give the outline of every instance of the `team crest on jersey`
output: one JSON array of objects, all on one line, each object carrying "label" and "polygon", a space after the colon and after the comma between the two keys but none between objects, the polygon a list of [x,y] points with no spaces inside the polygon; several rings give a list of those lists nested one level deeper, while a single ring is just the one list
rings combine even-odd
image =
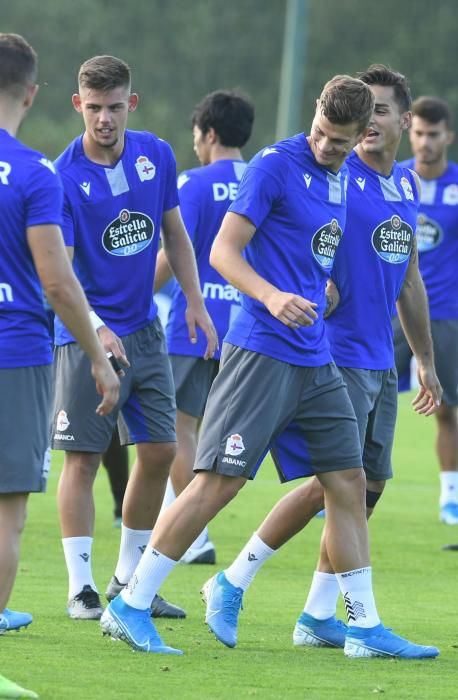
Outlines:
[{"label": "team crest on jersey", "polygon": [[418,249],[419,252],[425,252],[435,248],[443,241],[443,231],[438,223],[421,212],[417,219],[417,226],[416,233]]},{"label": "team crest on jersey", "polygon": [[233,434],[227,439],[226,444],[225,453],[226,455],[237,456],[241,454],[245,449],[245,448],[241,434]]},{"label": "team crest on jersey", "polygon": [[414,196],[413,192],[412,187],[409,181],[406,177],[402,177],[400,181],[401,186],[404,192],[406,199],[410,201],[414,201]]},{"label": "team crest on jersey", "polygon": [[453,183],[444,188],[443,193],[443,199],[442,197],[443,204],[450,205],[458,205],[458,184]]},{"label": "team crest on jersey", "polygon": [[336,251],[342,236],[342,231],[337,220],[332,218],[331,222],[327,223],[322,227],[316,231],[312,238],[311,245],[313,255],[319,264],[326,270],[330,270],[333,264]]},{"label": "team crest on jersey", "polygon": [[136,169],[138,174],[141,181],[150,180],[155,177],[156,170],[156,166],[149,160],[147,156],[139,156],[135,164]]},{"label": "team crest on jersey", "polygon": [[393,215],[390,219],[382,222],[375,228],[372,234],[372,245],[377,254],[385,261],[394,264],[399,264],[404,262],[409,258],[412,247],[414,234],[411,226],[405,222],[397,215]]},{"label": "team crest on jersey", "polygon": [[152,220],[146,214],[139,212],[131,212],[126,209],[122,209],[118,217],[109,223],[102,235],[102,244],[105,250],[112,255],[124,257],[137,254],[146,248],[153,240],[155,228]]}]

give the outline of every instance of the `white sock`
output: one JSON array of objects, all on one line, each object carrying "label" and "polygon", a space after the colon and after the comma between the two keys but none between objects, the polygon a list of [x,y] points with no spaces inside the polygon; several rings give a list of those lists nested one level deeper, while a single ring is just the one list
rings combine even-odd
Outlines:
[{"label": "white sock", "polygon": [[115,575],[119,582],[124,584],[128,582],[136,568],[147,546],[151,536],[151,530],[134,530],[129,528],[122,524],[120,546],[118,560],[115,571]]},{"label": "white sock", "polygon": [[205,545],[209,538],[208,533],[208,527],[206,526],[190,546],[190,549],[200,549]]},{"label": "white sock", "polygon": [[170,478],[168,478],[165,492],[159,516],[176,500],[176,495]]},{"label": "white sock", "polygon": [[148,545],[133,575],[126,586],[120,594],[125,603],[135,608],[142,610],[149,608],[153,599],[163,582],[178,562],[167,557]]},{"label": "white sock", "polygon": [[231,584],[244,590],[247,590],[257,572],[265,561],[271,557],[277,551],[272,549],[262,541],[255,532],[248,542],[234,561],[224,572],[226,577]]},{"label": "white sock", "polygon": [[448,503],[458,504],[458,471],[441,471],[440,474],[441,489],[439,502],[441,507]]},{"label": "white sock", "polygon": [[68,597],[70,599],[80,593],[85,585],[90,585],[93,590],[98,591],[93,578],[91,562],[91,554],[93,537],[70,537],[62,539],[63,549],[69,577],[69,590]]},{"label": "white sock", "polygon": [[380,623],[380,619],[378,615],[375,603],[372,586],[372,567],[364,567],[364,568],[338,573],[336,575],[344,600],[347,616],[349,626],[354,626],[368,628],[374,627]]},{"label": "white sock", "polygon": [[336,611],[337,603],[340,593],[340,586],[335,574],[326,573],[315,570],[313,577],[309,593],[304,608],[304,612],[320,620],[325,620],[335,615]]}]

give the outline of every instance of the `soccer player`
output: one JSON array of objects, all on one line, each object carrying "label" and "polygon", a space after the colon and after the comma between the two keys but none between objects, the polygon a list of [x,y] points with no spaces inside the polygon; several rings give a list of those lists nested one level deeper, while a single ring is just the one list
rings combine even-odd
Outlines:
[{"label": "soccer player", "polygon": [[[52,384],[52,356],[47,317],[43,301],[42,286],[50,303],[63,319],[89,356],[88,365],[92,367],[94,390],[104,395],[93,404],[97,424],[116,405],[119,393],[119,382],[92,327],[87,304],[80,285],[73,273],[65,249],[60,228],[62,220],[62,185],[51,162],[41,154],[22,144],[15,136],[20,125],[33,103],[38,87],[36,83],[38,66],[36,52],[20,35],[1,33],[0,38],[0,346],[0,441],[2,450],[0,482],[0,633],[31,624],[32,616],[27,613],[17,613],[6,608],[17,572],[20,538],[26,517],[26,507],[29,493],[45,491],[49,467],[49,424]],[[12,691],[20,693],[15,697],[38,697],[31,691],[26,691],[0,676],[0,697],[13,697]]]},{"label": "soccer player", "polygon": [[[412,171],[397,164],[395,159],[403,132],[410,126],[411,93],[404,76],[382,65],[374,65],[358,76],[374,93],[375,106],[368,133],[347,160],[349,172],[347,221],[344,235],[337,252],[327,292],[327,329],[332,354],[345,382],[357,419],[366,479],[366,509],[369,517],[392,474],[391,457],[397,407],[397,380],[395,368],[391,319],[396,304],[417,360],[420,388],[413,405],[420,414],[429,415],[439,408],[441,388],[435,372],[426,296],[418,267],[415,230],[419,201],[419,180]],[[230,567],[216,577],[225,582],[229,592],[233,590],[241,597],[262,565],[283,544],[301,529],[323,505],[323,491],[316,478],[291,492],[277,504]],[[334,617],[341,587],[329,559],[326,529],[321,544],[320,557],[307,601],[294,630],[293,638],[295,645],[344,647],[353,629]],[[435,655],[431,649],[411,644],[396,635],[385,635],[379,640],[362,639],[358,642],[361,654],[412,657]],[[369,629],[372,623],[348,602],[344,593],[349,622]],[[207,608],[207,622],[218,638],[227,639],[224,622]],[[274,444],[274,456],[290,459],[281,452],[285,437],[290,443],[296,437],[289,432]],[[216,584],[212,580],[203,587],[208,591]]]},{"label": "soccer player", "polygon": [[[207,95],[195,107],[192,116],[194,151],[202,166],[182,173],[178,179],[180,209],[194,248],[202,290],[208,311],[215,324],[220,346],[232,319],[239,310],[239,291],[225,281],[209,262],[210,249],[229,205],[234,200],[239,183],[246,166],[240,150],[249,139],[254,119],[254,110],[250,101],[243,95],[235,91],[218,90]],[[177,453],[171,468],[171,479],[175,494],[181,493],[193,477],[193,468],[196,452],[198,431],[211,384],[218,371],[220,354],[219,349],[212,360],[203,361],[204,339],[201,335],[195,344],[190,342],[185,319],[186,301],[180,286],[175,282],[172,294],[172,300],[166,332],[167,342],[175,384],[177,408]],[[215,563],[215,549],[206,526],[182,558],[183,563]],[[156,270],[156,286],[165,282],[171,274],[164,251],[160,250]]]},{"label": "soccer player", "polygon": [[[102,630],[143,651],[177,652],[163,645],[147,613],[147,602],[186,550],[196,533],[230,501],[255,471],[272,439],[294,420],[304,445],[302,465],[295,476],[316,472],[325,493],[327,512],[327,544],[329,556],[349,609],[358,607],[367,627],[359,626],[360,617],[351,621],[344,651],[352,657],[367,653],[366,640],[373,641],[378,651],[389,648],[399,639],[380,624],[372,589],[365,506],[365,482],[356,419],[341,376],[333,363],[324,331],[325,285],[345,223],[347,174],[343,161],[365,134],[374,106],[374,96],[364,81],[337,75],[325,85],[318,101],[309,138],[302,133],[264,149],[250,162],[212,248],[211,262],[227,280],[243,292],[242,307],[226,335],[220,371],[212,386],[205,411],[195,465],[196,477],[159,519],[152,538],[128,586],[106,609],[101,620]],[[237,616],[241,603],[242,591],[215,576],[209,591],[209,616],[223,613],[228,646],[235,646]],[[432,647],[419,647],[423,655],[435,656],[439,651]]]},{"label": "soccer player", "polygon": [[[58,491],[58,501],[65,557],[69,576],[68,612],[71,618],[98,619],[102,612],[99,594],[92,575],[91,554],[94,522],[93,483],[102,455],[109,445],[120,409],[123,413],[119,423],[121,443],[136,443],[137,454],[124,499],[120,555],[106,597],[114,596],[129,579],[147,543],[161,504],[170,466],[175,454],[175,407],[173,382],[163,333],[152,294],[160,228],[169,262],[186,295],[188,330],[193,339],[198,325],[207,337],[205,357],[211,357],[216,349],[216,335],[201,295],[192,247],[183,224],[178,205],[175,158],[169,144],[148,132],[126,130],[128,114],[136,109],[138,96],[131,92],[130,70],[126,63],[113,56],[97,56],[85,61],[78,72],[79,92],[72,97],[74,107],[82,115],[86,130],[69,145],[56,162],[64,184],[64,238],[92,308],[92,316],[105,350],[112,352],[123,371],[118,409],[96,425],[90,416],[95,397],[89,381],[88,363],[62,321],[56,320],[56,395],[54,413],[53,448],[66,451]],[[153,616],[183,617],[185,612],[156,596],[152,609]]]},{"label": "soccer player", "polygon": [[129,476],[129,458],[128,447],[120,444],[119,431],[115,428],[112,438],[107,450],[103,454],[101,459],[102,463],[106,470],[114,502],[114,512],[113,527],[117,528],[121,528],[122,522],[122,507]]},{"label": "soccer player", "polygon": [[[436,450],[440,469],[440,521],[450,525],[458,525],[458,297],[456,289],[458,250],[458,165],[447,160],[447,149],[453,140],[452,119],[448,104],[439,98],[424,96],[414,100],[412,111],[412,125],[409,132],[410,142],[414,157],[402,164],[415,170],[420,177],[422,194],[417,225],[417,233],[420,269],[427,291],[437,373],[444,390],[442,403],[436,414],[437,424]],[[411,353],[398,320],[393,321],[395,332],[395,355],[399,376],[409,372]]]}]

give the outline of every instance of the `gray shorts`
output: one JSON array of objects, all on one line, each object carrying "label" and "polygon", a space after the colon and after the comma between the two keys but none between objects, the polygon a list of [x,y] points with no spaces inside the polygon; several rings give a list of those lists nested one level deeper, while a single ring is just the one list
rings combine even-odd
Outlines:
[{"label": "gray shorts", "polygon": [[[436,372],[443,389],[443,402],[450,406],[458,406],[458,318],[449,320],[431,320],[431,331],[433,340]],[[410,371],[410,364],[412,353],[405,337],[398,317],[394,317],[393,323],[396,365],[399,377],[407,375]]]},{"label": "gray shorts", "polygon": [[275,437],[279,435],[293,422],[302,445],[302,470],[294,464],[290,474],[288,463],[280,474],[281,480],[286,481],[311,474],[359,467],[362,463],[357,426],[355,415],[341,376],[333,363],[319,367],[300,367],[224,343],[220,371],[212,385],[203,420],[194,471],[206,470],[230,476],[253,477],[260,462]]},{"label": "gray shorts", "polygon": [[219,360],[205,360],[199,357],[176,355],[170,355],[170,359],[175,386],[176,402],[178,410],[198,418],[203,416],[206,403],[212,383],[218,372],[219,368]]},{"label": "gray shorts", "polygon": [[0,475],[0,493],[19,493],[42,492],[46,490],[50,459],[49,438],[52,392],[52,365],[37,366],[6,369],[0,369],[0,393],[1,401],[0,424],[1,464]]},{"label": "gray shorts", "polygon": [[391,457],[394,438],[397,410],[397,374],[395,369],[385,370],[371,370],[339,367],[355,412],[357,419],[363,457],[363,464],[367,478],[376,481],[382,481],[393,477]]},{"label": "gray shorts", "polygon": [[120,400],[117,407],[110,415],[101,417],[94,412],[100,400],[91,375],[89,359],[76,342],[57,348],[55,365],[56,387],[53,416],[52,445],[54,449],[100,453],[105,452],[110,442],[117,420],[121,444],[133,444],[147,442],[176,442],[175,427],[176,414],[173,379],[162,327],[158,318],[143,329],[121,337],[131,366],[125,369],[125,376],[121,378]]}]

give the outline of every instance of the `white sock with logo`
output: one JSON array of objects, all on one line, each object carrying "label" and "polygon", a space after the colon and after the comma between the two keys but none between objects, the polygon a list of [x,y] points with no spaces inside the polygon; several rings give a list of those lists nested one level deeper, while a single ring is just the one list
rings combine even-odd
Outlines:
[{"label": "white sock with logo", "polygon": [[448,503],[458,504],[458,471],[441,471],[440,474],[441,489],[440,496],[440,507],[442,507]]},{"label": "white sock with logo", "polygon": [[337,603],[340,593],[340,587],[336,575],[319,571],[315,571],[313,577],[309,593],[304,608],[304,612],[319,620],[325,620],[335,615],[336,611]]},{"label": "white sock with logo", "polygon": [[149,542],[151,535],[151,530],[134,530],[129,528],[122,524],[120,546],[118,560],[115,571],[115,575],[119,582],[125,584],[128,582],[136,568]]},{"label": "white sock with logo", "polygon": [[90,585],[93,590],[98,592],[92,575],[91,554],[93,539],[92,537],[70,537],[62,539],[63,549],[69,577],[69,600],[80,593],[85,585]]},{"label": "white sock with logo", "polygon": [[270,558],[276,551],[271,548],[262,541],[258,535],[254,533],[248,542],[231,565],[224,571],[227,580],[233,585],[240,588],[245,591],[249,587],[257,572],[266,560]]},{"label": "white sock with logo", "polygon": [[347,621],[349,626],[354,626],[368,628],[374,627],[380,623],[380,619],[377,612],[372,586],[372,567],[365,567],[359,569],[338,573],[336,575],[344,601],[347,614]]},{"label": "white sock with logo", "polygon": [[167,557],[148,545],[134,573],[126,586],[121,592],[121,596],[125,603],[135,608],[142,610],[149,608],[153,599],[163,582],[178,562]]}]

